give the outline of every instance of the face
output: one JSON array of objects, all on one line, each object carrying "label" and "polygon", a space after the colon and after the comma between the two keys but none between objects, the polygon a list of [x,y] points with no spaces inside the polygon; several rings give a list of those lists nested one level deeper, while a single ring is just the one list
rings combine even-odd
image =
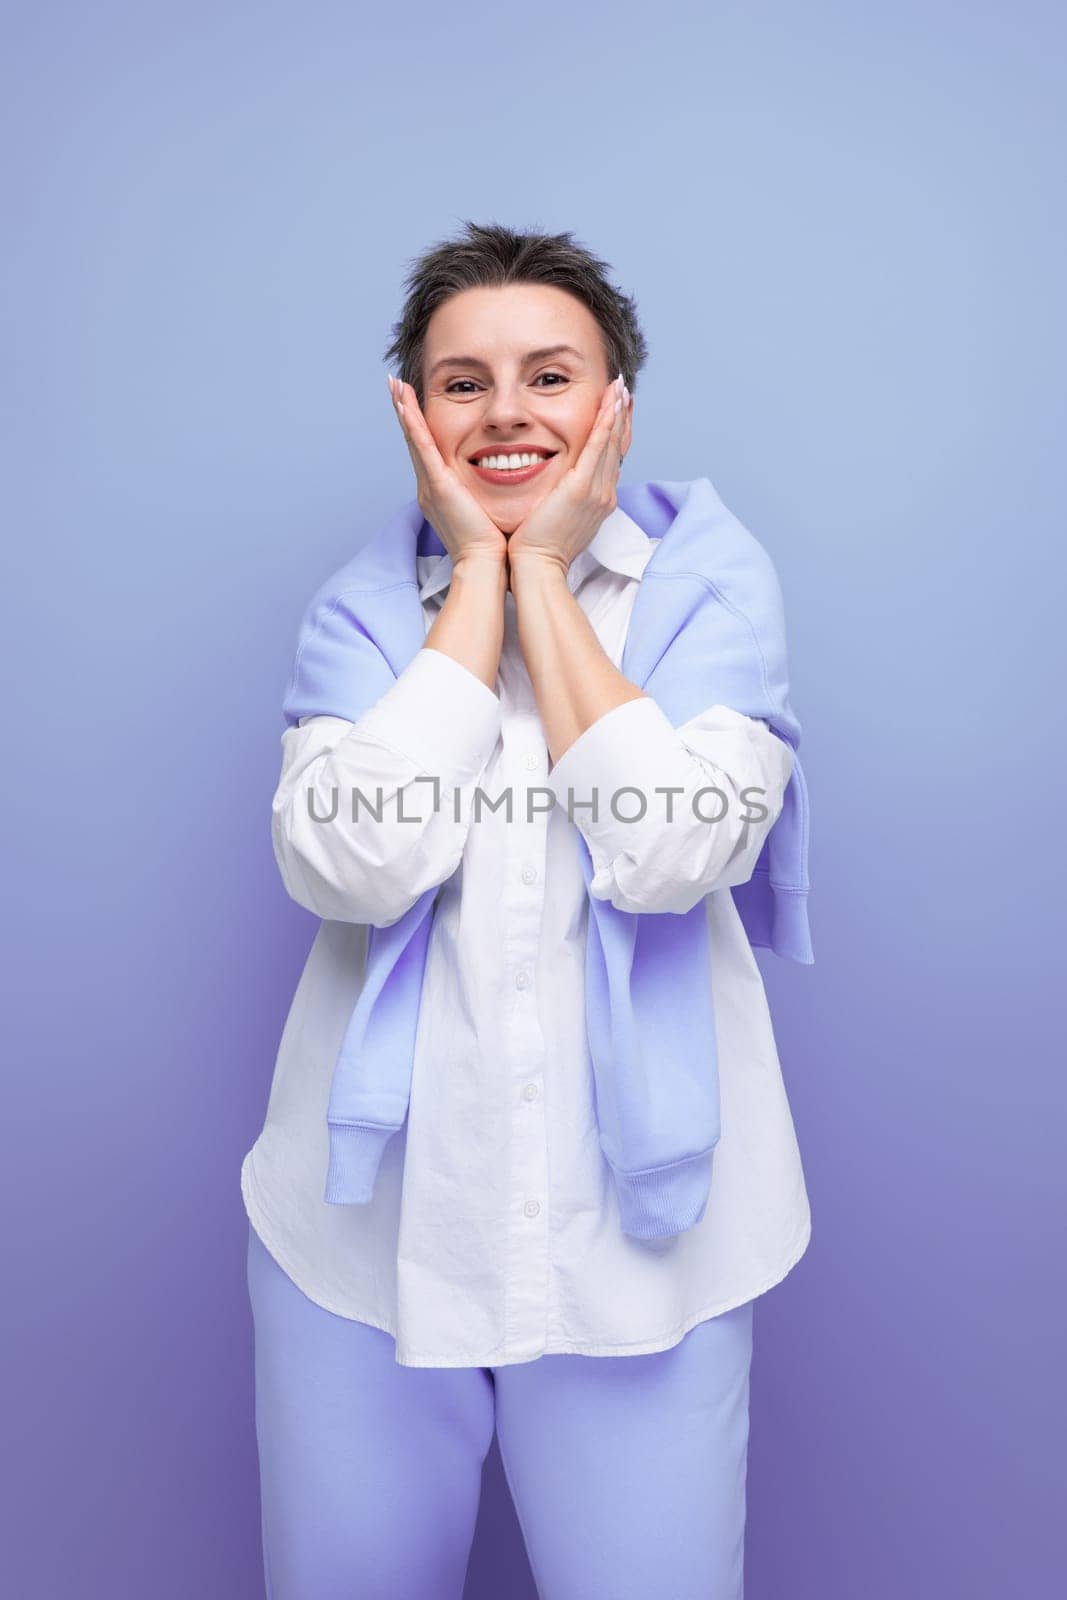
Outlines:
[{"label": "face", "polygon": [[[461,291],[439,307],[430,319],[424,344],[423,414],[441,455],[504,534],[510,534],[573,465],[583,449],[608,383],[617,375],[607,370],[600,327],[590,311],[568,292],[550,285],[513,284]],[[541,451],[551,458],[530,470],[493,471],[477,467],[472,458],[485,453],[509,454]],[[628,449],[631,423],[628,416],[622,446]]]}]

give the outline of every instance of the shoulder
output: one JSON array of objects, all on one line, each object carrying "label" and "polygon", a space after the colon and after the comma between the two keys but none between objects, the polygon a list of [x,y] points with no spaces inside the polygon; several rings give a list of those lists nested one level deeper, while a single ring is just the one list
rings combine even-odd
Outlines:
[{"label": "shoulder", "polygon": [[405,590],[417,585],[417,534],[423,519],[416,502],[412,500],[399,509],[378,532],[364,542],[357,551],[319,583],[305,604],[299,626],[298,646],[317,632],[333,627],[352,628],[364,612],[377,614]]},{"label": "shoulder", "polygon": [[688,585],[693,593],[692,622],[702,614],[725,609],[759,629],[780,626],[784,611],[782,586],[771,552],[731,508],[727,506],[706,477],[682,484],[661,486],[671,490],[675,513],[659,542],[644,577],[662,581],[665,586]]}]

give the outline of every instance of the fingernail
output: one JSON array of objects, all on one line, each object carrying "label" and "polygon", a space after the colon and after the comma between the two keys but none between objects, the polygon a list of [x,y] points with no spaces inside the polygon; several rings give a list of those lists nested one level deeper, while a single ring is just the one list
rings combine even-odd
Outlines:
[{"label": "fingernail", "polygon": [[617,414],[621,408],[622,404],[622,400],[621,397],[615,400],[613,410]]}]

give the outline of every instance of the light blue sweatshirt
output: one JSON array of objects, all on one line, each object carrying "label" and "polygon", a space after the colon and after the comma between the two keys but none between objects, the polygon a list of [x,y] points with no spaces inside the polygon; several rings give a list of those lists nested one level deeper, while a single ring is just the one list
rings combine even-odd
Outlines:
[{"label": "light blue sweatshirt", "polygon": [[[790,705],[781,586],[769,555],[720,499],[707,477],[687,482],[651,481],[617,488],[617,504],[658,542],[639,584],[621,665],[622,673],[654,699],[675,727],[716,703],[765,721],[795,755],[781,813],[770,830],[750,879],[730,889],[751,943],[803,964],[813,962],[807,910],[808,800],[797,751],[801,729]],[[686,913],[630,913],[590,894],[586,960],[586,1012],[601,1148],[614,1176],[623,1230],[638,1239],[675,1235],[701,1220],[709,1196],[714,1149],[721,1132],[707,913],[702,900]],[[416,555],[445,553],[445,546],[412,499],[315,593],[305,612],[283,708],[287,725],[314,714],[356,721],[380,699],[425,642],[425,627],[416,574]],[[365,979],[335,1063],[328,1114],[329,1163],[324,1200],[337,1205],[370,1201],[386,1141],[403,1125],[408,1105],[422,979],[437,885],[389,927],[369,927]],[[588,845],[580,834],[587,890],[594,871]]]}]

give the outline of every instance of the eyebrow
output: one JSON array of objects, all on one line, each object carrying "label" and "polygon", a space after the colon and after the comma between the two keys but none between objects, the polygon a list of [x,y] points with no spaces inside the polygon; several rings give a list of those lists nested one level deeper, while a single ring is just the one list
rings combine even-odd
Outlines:
[{"label": "eyebrow", "polygon": [[[463,355],[443,358],[437,361],[430,370],[428,377],[433,377],[440,369],[450,367],[472,367],[484,371],[489,371],[488,364],[475,356]],[[566,344],[557,344],[529,351],[523,359],[525,364],[542,360],[565,353],[575,357],[580,361],[584,359],[579,351]]]}]

